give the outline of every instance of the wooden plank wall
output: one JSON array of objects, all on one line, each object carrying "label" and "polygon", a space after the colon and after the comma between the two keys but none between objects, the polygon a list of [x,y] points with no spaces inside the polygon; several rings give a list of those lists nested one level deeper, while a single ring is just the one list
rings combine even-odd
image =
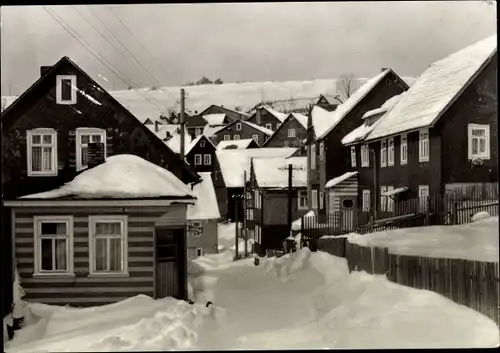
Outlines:
[{"label": "wooden plank wall", "polygon": [[[187,207],[183,204],[167,207],[96,208],[65,208],[15,209],[15,253],[17,266],[20,276],[22,285],[26,293],[25,300],[49,304],[61,305],[86,306],[107,304],[140,294],[154,296],[154,232],[155,224],[166,211],[172,211],[162,218],[163,223],[171,225],[183,221],[178,219],[179,209]],[[34,240],[33,217],[37,215],[72,215],[74,223],[74,263],[75,277],[57,278],[33,278],[34,264]],[[88,215],[128,215],[128,263],[129,277],[101,278],[88,277],[89,270]]]}]

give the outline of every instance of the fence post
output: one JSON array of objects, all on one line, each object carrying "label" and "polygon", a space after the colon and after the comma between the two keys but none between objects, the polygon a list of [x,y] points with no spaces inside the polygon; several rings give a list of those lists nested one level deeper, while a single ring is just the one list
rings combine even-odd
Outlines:
[{"label": "fence post", "polygon": [[453,221],[454,219],[453,224],[458,224],[458,204],[455,200],[453,204],[454,210],[453,219]]}]

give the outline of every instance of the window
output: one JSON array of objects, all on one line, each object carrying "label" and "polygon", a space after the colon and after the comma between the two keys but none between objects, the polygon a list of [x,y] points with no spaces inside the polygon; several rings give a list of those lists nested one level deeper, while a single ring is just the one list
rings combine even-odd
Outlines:
[{"label": "window", "polygon": [[266,125],[265,123],[265,128],[271,130],[272,130],[272,124],[271,123],[267,123]]},{"label": "window", "polygon": [[127,216],[114,216],[89,216],[89,241],[90,275],[105,275],[128,274]]},{"label": "window", "polygon": [[424,129],[419,132],[419,162],[422,162],[429,161],[429,134],[428,129]]},{"label": "window", "polygon": [[199,257],[203,256],[203,249],[201,248],[197,248],[196,251],[196,256]]},{"label": "window", "polygon": [[254,210],[252,209],[247,209],[246,212],[246,219],[249,220],[254,220]]},{"label": "window", "polygon": [[322,141],[321,140],[320,145],[319,149],[320,147],[319,156],[320,160],[323,160],[325,155],[325,152],[324,141]]},{"label": "window", "polygon": [[53,129],[35,129],[27,131],[27,150],[28,176],[53,176],[57,175],[57,132]]},{"label": "window", "polygon": [[314,170],[316,169],[316,146],[313,142],[313,144],[311,144],[311,169]]},{"label": "window", "polygon": [[288,129],[288,136],[289,138],[293,138],[296,137],[295,130],[296,129]]},{"label": "window", "polygon": [[259,143],[259,136],[257,134],[253,134],[255,135],[252,135],[252,139],[257,143]]},{"label": "window", "polygon": [[422,212],[426,212],[427,210],[427,202],[429,195],[429,186],[427,185],[419,185],[418,190],[419,197],[420,201],[420,211]]},{"label": "window", "polygon": [[321,209],[321,211],[324,207],[324,192],[320,191],[319,194],[319,209]]},{"label": "window", "polygon": [[200,154],[195,154],[194,159],[195,165],[202,165],[202,155]]},{"label": "window", "polygon": [[289,141],[288,140],[284,140],[283,143],[284,143],[284,147],[289,147]]},{"label": "window", "polygon": [[240,135],[234,135],[233,138],[233,140],[240,140]]},{"label": "window", "polygon": [[261,201],[260,197],[261,197],[258,190],[254,190],[254,200],[255,208],[258,209],[261,207]]},{"label": "window", "polygon": [[354,204],[353,200],[349,199],[344,199],[342,202],[342,206],[347,209],[349,209],[353,208]]},{"label": "window", "polygon": [[204,154],[204,165],[211,165],[211,155],[209,154]]},{"label": "window", "polygon": [[241,131],[242,126],[241,123],[236,123],[236,131]]},{"label": "window", "polygon": [[73,275],[73,216],[34,216],[35,249],[34,258],[35,262],[34,275]]},{"label": "window", "polygon": [[57,104],[65,105],[69,105],[76,104],[76,89],[77,91],[76,82],[76,75],[57,75],[56,80],[56,100]]},{"label": "window", "polygon": [[307,191],[305,190],[299,190],[298,193],[298,209],[303,210],[308,208],[307,201]]},{"label": "window", "polygon": [[201,140],[200,143],[200,147],[205,147],[205,140]]},{"label": "window", "polygon": [[257,225],[255,225],[254,229],[254,233],[256,238],[255,241],[260,244],[261,242],[261,236],[260,227]]},{"label": "window", "polygon": [[106,132],[104,129],[92,128],[76,128],[76,165],[77,171],[87,168],[88,160],[88,143],[104,143],[104,155],[106,158]]},{"label": "window", "polygon": [[[394,201],[392,197],[387,197],[387,211],[388,211],[392,212],[394,209]],[[387,191],[389,192],[395,189],[394,188],[393,186],[392,186],[387,186]]]},{"label": "window", "polygon": [[312,207],[313,209],[317,209],[318,207],[318,190],[313,189],[312,192]]},{"label": "window", "polygon": [[386,211],[387,207],[387,196],[383,196],[383,192],[384,194],[387,190],[387,187],[385,186],[381,186],[381,193],[380,206],[380,210],[382,211]]},{"label": "window", "polygon": [[224,140],[226,141],[231,139],[231,136],[229,135],[224,135]]},{"label": "window", "polygon": [[361,148],[361,166],[364,167],[368,167],[369,165],[369,150],[368,145],[362,145]]},{"label": "window", "polygon": [[408,156],[407,139],[407,135],[405,134],[403,135],[401,135],[401,143],[400,147],[401,159],[401,165],[407,164]]},{"label": "window", "polygon": [[195,128],[195,136],[203,135],[202,134],[202,128]]},{"label": "window", "polygon": [[380,157],[381,163],[381,167],[386,167],[387,163],[387,142],[386,140],[382,140],[381,142]]},{"label": "window", "polygon": [[388,166],[394,166],[394,138],[389,138],[388,141],[388,158],[387,162]]},{"label": "window", "polygon": [[488,125],[468,124],[468,159],[474,159],[478,158],[485,159],[490,159],[490,126]]},{"label": "window", "polygon": [[370,211],[370,190],[365,189],[362,193],[362,197],[363,211]]},{"label": "window", "polygon": [[356,155],[355,146],[351,146],[351,150],[350,148],[351,154],[351,167],[356,167]]}]

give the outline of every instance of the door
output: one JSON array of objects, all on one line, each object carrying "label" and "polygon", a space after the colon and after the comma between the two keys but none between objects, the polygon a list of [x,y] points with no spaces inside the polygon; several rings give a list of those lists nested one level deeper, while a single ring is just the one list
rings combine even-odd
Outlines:
[{"label": "door", "polygon": [[186,237],[184,229],[167,229],[157,228],[155,240],[155,264],[156,268],[155,283],[155,293],[157,298],[173,297],[180,299],[186,299],[187,293],[186,282],[187,278],[186,271]]},{"label": "door", "polygon": [[427,185],[419,185],[418,189],[419,199],[419,211],[422,212],[427,212],[427,205],[429,194],[429,186]]}]

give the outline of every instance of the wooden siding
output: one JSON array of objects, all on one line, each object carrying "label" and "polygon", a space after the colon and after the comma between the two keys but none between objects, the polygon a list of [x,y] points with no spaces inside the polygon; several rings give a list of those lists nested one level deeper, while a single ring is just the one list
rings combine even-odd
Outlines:
[{"label": "wooden siding", "polygon": [[[307,138],[307,129],[292,116],[287,119],[265,143],[265,147],[292,147],[299,148],[303,146],[302,141]],[[288,137],[288,129],[295,129],[295,137]],[[288,143],[288,146],[285,144]]]},{"label": "wooden siding", "polygon": [[[262,225],[287,225],[288,219],[288,190],[269,190],[263,189],[262,212]],[[309,211],[306,209],[298,209],[297,189],[293,189],[293,197],[291,205],[292,207],[292,222],[301,217]],[[306,190],[306,188],[302,188],[301,190]]]},{"label": "wooden siding", "polygon": [[[353,177],[340,183],[334,187],[329,190],[331,197],[328,198],[328,202],[327,209],[332,212],[336,212],[340,211],[341,205],[344,199],[353,200],[354,204],[352,209],[356,209],[357,204],[358,186],[358,182],[357,177]],[[331,198],[339,199],[337,200],[334,205],[329,205]]]},{"label": "wooden siding", "polygon": [[177,271],[178,271],[176,262],[162,262],[157,264],[157,269],[158,283],[163,283],[167,285],[163,286],[158,286],[158,290],[157,294],[158,298],[164,298],[169,296],[178,297],[180,293],[179,292],[179,284],[177,280]]},{"label": "wooden siding", "polygon": [[[140,294],[154,296],[154,230],[160,218],[167,224],[173,224],[184,225],[186,205],[175,205],[168,207],[141,207],[119,208],[106,207],[94,208],[76,208],[72,209],[51,207],[36,210],[24,208],[15,209],[15,252],[17,267],[21,279],[21,283],[26,293],[26,300],[50,304],[83,306],[110,303]],[[34,278],[32,275],[34,271],[34,240],[33,217],[43,215],[73,215],[74,243],[74,267],[75,277],[47,278]],[[129,277],[88,277],[89,269],[88,218],[91,215],[128,215],[128,265]],[[183,213],[184,217],[178,218]]]}]

